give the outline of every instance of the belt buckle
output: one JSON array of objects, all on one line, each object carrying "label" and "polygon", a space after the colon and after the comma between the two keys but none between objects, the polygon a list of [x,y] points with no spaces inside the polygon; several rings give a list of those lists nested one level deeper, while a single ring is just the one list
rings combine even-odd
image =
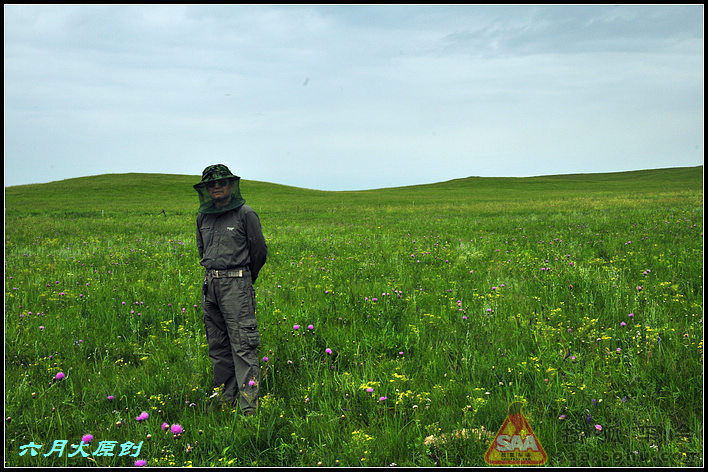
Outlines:
[{"label": "belt buckle", "polygon": [[243,277],[243,269],[235,270],[228,270],[230,269],[223,270],[211,269],[211,273],[214,278],[235,277]]}]

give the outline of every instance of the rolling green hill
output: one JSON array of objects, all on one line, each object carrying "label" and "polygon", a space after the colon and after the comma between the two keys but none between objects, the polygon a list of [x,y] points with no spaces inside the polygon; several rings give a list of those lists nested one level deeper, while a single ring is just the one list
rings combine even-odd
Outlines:
[{"label": "rolling green hill", "polygon": [[[260,405],[258,415],[246,417],[229,407],[216,405],[201,302],[204,277],[196,241],[197,176],[154,174],[103,175],[5,188],[6,465],[34,467],[130,466],[138,456],[110,455],[65,457],[48,453],[61,439],[77,444],[86,433],[96,436],[87,453],[109,444],[142,444],[139,458],[153,466],[242,467],[380,466],[425,467],[483,466],[486,451],[512,405],[520,404],[548,456],[548,466],[699,466],[703,456],[703,166],[620,173],[506,178],[471,177],[432,184],[362,191],[326,192],[246,180],[241,182],[242,193],[260,217],[269,255],[254,288],[259,331]],[[184,427],[180,438],[161,428],[163,422]],[[32,443],[43,447],[36,456],[26,452]]]},{"label": "rolling green hill", "polygon": [[[576,209],[580,206],[595,208],[597,204],[614,204],[633,205],[633,201],[645,203],[653,198],[669,203],[673,197],[691,194],[702,200],[703,166],[613,173],[558,175],[518,178],[469,177],[431,184],[360,191],[320,191],[257,181],[241,180],[241,190],[248,203],[265,211],[335,211],[350,205],[395,211],[423,206],[427,207],[458,208],[462,211],[489,212],[552,206],[561,209]],[[200,178],[192,175],[125,173],[82,177],[47,183],[5,187],[6,215],[43,213],[78,214],[135,212],[159,214],[162,210],[179,214],[196,212],[196,195],[192,187]]]}]

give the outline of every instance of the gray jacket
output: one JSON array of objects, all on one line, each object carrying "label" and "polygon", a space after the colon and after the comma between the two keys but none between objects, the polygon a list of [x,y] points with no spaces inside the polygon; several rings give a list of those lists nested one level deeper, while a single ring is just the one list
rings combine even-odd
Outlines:
[{"label": "gray jacket", "polygon": [[238,208],[221,214],[199,214],[197,218],[197,230],[196,235],[201,265],[208,269],[232,269],[242,267],[246,267],[250,269],[252,281],[256,281],[259,271],[266,262],[267,254],[267,246],[262,231],[259,218],[253,209],[244,204]]}]

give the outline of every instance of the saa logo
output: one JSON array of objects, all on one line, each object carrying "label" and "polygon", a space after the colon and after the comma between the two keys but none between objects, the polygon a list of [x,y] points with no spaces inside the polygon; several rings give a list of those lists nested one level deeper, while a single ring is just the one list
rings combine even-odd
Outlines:
[{"label": "saa logo", "polygon": [[516,403],[510,406],[507,416],[499,431],[489,447],[485,455],[485,462],[490,465],[543,465],[547,460],[547,456],[542,446],[522,412],[520,406],[511,411]]}]

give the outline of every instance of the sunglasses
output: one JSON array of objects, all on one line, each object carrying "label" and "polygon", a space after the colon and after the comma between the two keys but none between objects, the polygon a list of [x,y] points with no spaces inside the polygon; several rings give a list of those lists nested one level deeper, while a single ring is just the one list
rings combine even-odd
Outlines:
[{"label": "sunglasses", "polygon": [[218,179],[220,180],[212,181],[208,182],[205,184],[207,188],[214,188],[217,184],[222,187],[224,187],[228,185],[231,181],[231,179]]}]

